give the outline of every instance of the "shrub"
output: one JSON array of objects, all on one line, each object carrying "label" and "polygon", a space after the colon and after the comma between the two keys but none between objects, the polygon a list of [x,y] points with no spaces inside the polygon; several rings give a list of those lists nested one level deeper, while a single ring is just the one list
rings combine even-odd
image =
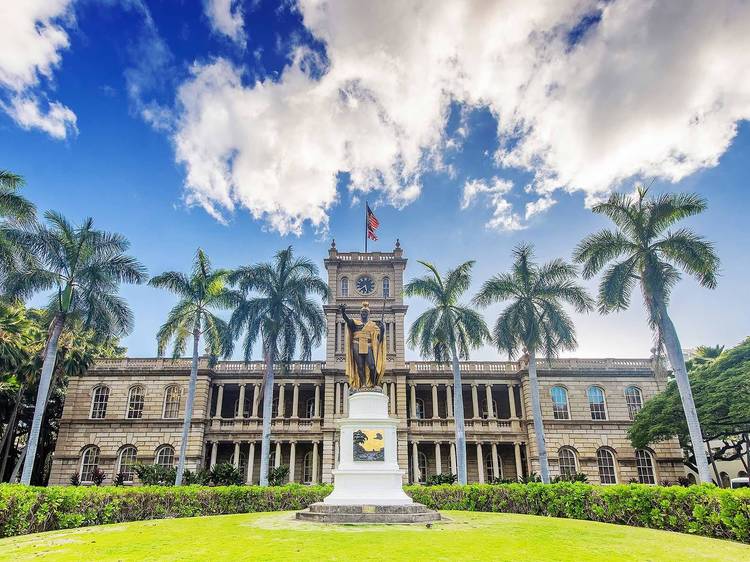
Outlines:
[{"label": "shrub", "polygon": [[211,472],[205,469],[200,469],[193,473],[189,469],[185,469],[183,473],[183,485],[201,485],[205,486],[211,484]]},{"label": "shrub", "polygon": [[176,475],[176,468],[170,467],[166,467],[159,465],[138,463],[133,466],[133,469],[142,483],[145,485],[171,486],[175,484]]},{"label": "shrub", "polygon": [[[536,483],[525,484],[408,486],[404,489],[416,500],[434,509],[516,513],[579,519],[683,532],[750,543],[750,489],[729,490],[707,485],[684,487],[678,486],[668,487],[637,485],[595,486],[574,481],[547,485]],[[321,500],[331,492],[331,485],[306,486],[295,484],[277,487],[239,486],[215,487],[186,486],[176,487],[143,486],[139,487],[29,487],[2,483],[0,487],[0,537],[58,529],[141,520],[283,510],[299,510]]]},{"label": "shrub", "polygon": [[98,467],[96,467],[91,470],[90,477],[91,481],[97,486],[101,486],[104,481],[106,477],[106,473]]},{"label": "shrub", "polygon": [[750,489],[731,490],[718,488],[712,485],[660,487],[637,484],[625,485],[598,486],[575,482],[562,482],[548,485],[539,483],[488,485],[409,487],[406,491],[417,501],[435,509],[500,512],[539,515],[579,519],[683,532],[750,543]]},{"label": "shrub", "polygon": [[[219,486],[239,485],[243,483],[243,478],[241,473],[232,463],[226,462],[215,464],[213,468],[211,469],[209,477],[212,483]],[[288,466],[287,469],[288,474]]]},{"label": "shrub", "polygon": [[79,486],[80,484],[80,477],[77,471],[70,475],[70,485],[73,486]]},{"label": "shrub", "polygon": [[125,473],[121,471],[113,478],[113,485],[117,486],[121,486],[124,485],[125,481]]},{"label": "shrub", "polygon": [[0,484],[0,537],[4,537],[53,530],[143,520],[241,513],[304,509],[312,503],[320,501],[332,491],[332,487],[327,485],[306,486],[295,484],[279,487],[239,486],[215,487],[187,486],[143,486],[123,487],[107,486],[101,487],[87,486],[71,487],[65,486],[33,487],[14,484]]},{"label": "shrub", "polygon": [[289,467],[286,465],[280,465],[280,466],[269,469],[268,479],[270,486],[282,486],[289,472]]},{"label": "shrub", "polygon": [[429,486],[448,484],[454,484],[457,479],[457,475],[453,474],[445,473],[440,473],[442,474],[437,474],[427,477],[425,484]]}]

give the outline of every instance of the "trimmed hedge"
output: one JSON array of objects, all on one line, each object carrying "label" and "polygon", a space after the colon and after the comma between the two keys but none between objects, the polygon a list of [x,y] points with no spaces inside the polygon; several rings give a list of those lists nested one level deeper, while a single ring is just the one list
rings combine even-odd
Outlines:
[{"label": "trimmed hedge", "polygon": [[587,520],[681,532],[750,543],[750,489],[729,490],[707,485],[685,487],[677,486],[666,487],[635,484],[623,485],[599,486],[580,483],[560,483],[552,484],[530,483],[522,484],[414,487],[407,489],[413,499],[434,509],[514,513]]},{"label": "trimmed hedge", "polygon": [[[750,489],[724,490],[713,486],[667,487],[637,485],[596,486],[580,483],[530,484],[410,486],[404,488],[415,500],[434,509],[515,513],[580,519],[683,532],[750,543]],[[149,486],[135,487],[29,487],[0,484],[0,537],[60,529],[152,519],[302,509],[328,495],[333,488],[328,485],[310,486],[294,485],[272,488],[252,486],[204,487],[196,486],[168,487]]]}]

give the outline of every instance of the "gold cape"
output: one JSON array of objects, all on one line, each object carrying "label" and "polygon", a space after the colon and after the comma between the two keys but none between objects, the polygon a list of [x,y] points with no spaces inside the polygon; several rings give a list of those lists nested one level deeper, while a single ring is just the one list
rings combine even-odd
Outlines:
[{"label": "gold cape", "polygon": [[[376,369],[376,380],[373,382],[369,367],[365,363],[365,373],[366,387],[372,387],[381,385],[384,373],[385,361],[385,332],[379,339],[377,333],[373,337],[379,340],[377,344],[372,346]],[[360,383],[354,358],[352,355],[352,333],[348,326],[345,328],[345,371],[349,380],[350,389],[356,389],[360,388]],[[354,319],[353,321],[360,327],[362,324],[361,320]],[[370,319],[368,322],[374,323]]]}]

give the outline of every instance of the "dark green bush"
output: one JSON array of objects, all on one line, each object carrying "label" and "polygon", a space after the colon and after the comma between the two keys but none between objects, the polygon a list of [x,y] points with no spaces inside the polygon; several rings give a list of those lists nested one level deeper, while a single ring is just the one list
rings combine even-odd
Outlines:
[{"label": "dark green bush", "polygon": [[209,477],[212,483],[219,486],[241,485],[243,482],[243,477],[240,471],[231,463],[227,462],[218,463],[211,469]]},{"label": "dark green bush", "polygon": [[709,485],[685,487],[680,486],[666,487],[635,484],[627,485],[598,486],[575,482],[562,482],[548,485],[542,483],[456,486],[408,487],[407,491],[416,501],[435,509],[516,513],[579,519],[683,532],[750,543],[750,489],[728,490]]},{"label": "dark green bush", "polygon": [[176,478],[176,468],[152,464],[137,463],[133,467],[134,472],[136,473],[141,483],[145,485],[162,486],[170,486],[174,485]]},{"label": "dark green bush", "polygon": [[428,476],[425,482],[425,485],[430,486],[449,484],[454,484],[457,479],[457,475],[454,474],[444,473]]},{"label": "dark green bush", "polygon": [[270,486],[279,486],[283,485],[284,481],[289,473],[289,466],[285,465],[281,465],[277,467],[269,468],[268,475],[268,481]]},{"label": "dark green bush", "polygon": [[[750,543],[750,489],[728,490],[712,486],[670,487],[635,485],[595,486],[574,481],[547,485],[536,483],[522,484],[409,486],[404,489],[416,500],[434,509],[516,513],[579,519],[683,532]],[[216,487],[187,486],[175,487],[144,486],[140,487],[90,486],[66,487],[32,487],[4,484],[0,486],[0,537],[65,528],[162,518],[301,509],[324,498],[333,488],[327,485],[305,486],[295,484],[279,487],[238,486]]]}]

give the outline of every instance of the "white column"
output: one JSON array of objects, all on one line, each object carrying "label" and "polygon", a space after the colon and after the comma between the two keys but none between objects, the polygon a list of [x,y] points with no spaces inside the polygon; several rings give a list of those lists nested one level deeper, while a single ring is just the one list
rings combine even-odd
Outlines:
[{"label": "white column", "polygon": [[413,479],[413,483],[417,484],[420,480],[419,460],[418,449],[418,444],[415,440],[412,444],[412,465]]},{"label": "white column", "polygon": [[294,482],[295,474],[296,450],[296,442],[292,441],[290,444],[290,454],[289,469],[289,473],[288,478],[290,483]]},{"label": "white column", "polygon": [[299,384],[295,383],[293,386],[293,399],[291,417],[296,419],[298,416],[298,410],[299,388]]},{"label": "white column", "polygon": [[495,417],[493,405],[492,388],[492,384],[485,384],[486,393],[487,407],[488,418],[493,418]]},{"label": "white column", "polygon": [[457,467],[456,452],[455,443],[451,442],[450,445],[450,460],[451,474],[457,475]]},{"label": "white column", "polygon": [[245,391],[246,392],[245,384],[239,384],[239,396],[238,403],[237,418],[244,418]]},{"label": "white column", "polygon": [[477,463],[478,475],[478,481],[480,484],[485,482],[484,473],[484,467],[482,451],[482,447],[481,443],[477,443],[476,446]]},{"label": "white column", "polygon": [[442,465],[441,450],[441,446],[439,442],[435,442],[435,456],[436,470],[436,474],[442,474]]},{"label": "white column", "polygon": [[339,457],[339,441],[334,441],[334,467],[338,467]]},{"label": "white column", "polygon": [[235,441],[234,448],[233,465],[236,469],[237,468],[239,467],[240,447],[240,443]]},{"label": "white column", "polygon": [[312,476],[312,482],[317,484],[318,480],[318,441],[313,442]]},{"label": "white column", "polygon": [[396,384],[395,382],[391,382],[390,385],[390,414],[395,415],[397,411]]},{"label": "white column", "polygon": [[349,386],[348,382],[345,382],[343,388],[343,415],[347,417],[349,410],[349,400],[348,402],[349,394]]},{"label": "white column", "polygon": [[514,442],[514,452],[516,469],[517,479],[521,478],[523,474],[522,465],[521,451],[519,442]]},{"label": "white column", "polygon": [[279,390],[278,397],[278,402],[277,415],[280,419],[285,417],[285,383],[279,383],[278,386]]},{"label": "white column", "polygon": [[494,479],[500,478],[500,470],[498,453],[497,444],[492,442],[491,447],[492,458],[493,474]]},{"label": "white column", "polygon": [[223,397],[224,389],[224,384],[218,384],[219,388],[218,392],[217,401],[216,413],[215,417],[221,418],[222,416]]},{"label": "white column", "polygon": [[277,440],[275,450],[274,467],[278,468],[281,464],[282,457],[281,446],[281,442]]},{"label": "white column", "polygon": [[452,418],[454,414],[453,411],[453,406],[452,385],[446,385],[446,410],[448,418]]},{"label": "white column", "polygon": [[209,392],[207,406],[206,413],[206,417],[209,418],[211,417],[212,397],[213,398],[214,385],[210,383],[209,388]]},{"label": "white column", "polygon": [[320,415],[320,385],[316,383],[315,387],[314,410],[314,417],[319,419]]},{"label": "white column", "polygon": [[387,387],[388,389],[388,383],[384,382],[382,384],[382,393],[386,396],[388,396],[388,392]]},{"label": "white column", "polygon": [[516,419],[517,417],[516,410],[516,406],[514,394],[514,385],[507,385],[510,407],[510,419]]},{"label": "white column", "polygon": [[258,417],[259,402],[260,390],[260,384],[253,384],[253,394],[252,413],[252,417]]},{"label": "white column", "polygon": [[438,395],[437,384],[432,384],[432,393],[433,415],[433,419],[439,418],[439,412]]},{"label": "white column", "polygon": [[335,389],[334,396],[334,414],[336,415],[340,413],[340,396],[339,383],[334,383],[334,391]]},{"label": "white column", "polygon": [[255,443],[251,441],[250,445],[248,458],[247,471],[246,484],[253,484],[254,459],[255,453]]},{"label": "white column", "polygon": [[211,469],[215,466],[217,461],[218,447],[218,443],[219,442],[216,441],[212,442],[211,456],[210,459],[210,464],[209,468]]},{"label": "white column", "polygon": [[479,406],[477,386],[476,384],[472,384],[471,387],[472,394],[473,412],[473,416],[476,420],[480,417],[480,413]]},{"label": "white column", "polygon": [[417,416],[417,412],[416,393],[416,384],[410,384],[411,410],[411,418],[416,420]]}]

